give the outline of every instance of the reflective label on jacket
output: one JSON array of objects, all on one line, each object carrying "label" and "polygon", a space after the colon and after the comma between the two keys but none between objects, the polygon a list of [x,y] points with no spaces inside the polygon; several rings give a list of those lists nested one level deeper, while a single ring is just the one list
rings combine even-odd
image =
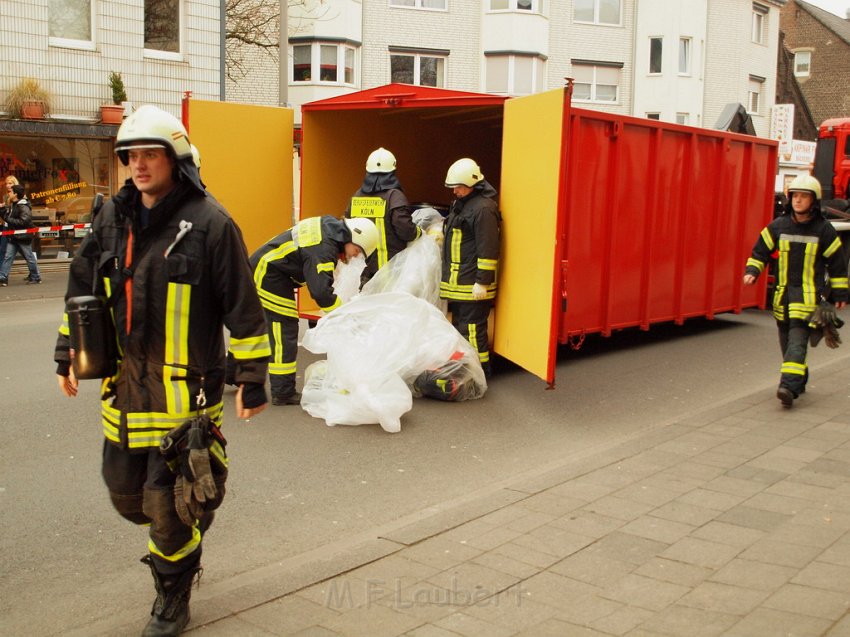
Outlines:
[{"label": "reflective label on jacket", "polygon": [[353,197],[351,200],[351,218],[359,217],[376,219],[385,217],[386,201],[380,197]]}]

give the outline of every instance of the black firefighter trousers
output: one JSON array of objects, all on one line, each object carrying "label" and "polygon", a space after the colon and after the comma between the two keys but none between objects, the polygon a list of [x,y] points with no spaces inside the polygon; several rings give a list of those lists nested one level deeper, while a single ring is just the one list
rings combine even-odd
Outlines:
[{"label": "black firefighter trousers", "polygon": [[208,528],[211,518],[193,527],[188,527],[180,519],[174,506],[174,492],[175,476],[168,467],[157,446],[138,453],[133,453],[104,440],[102,472],[113,505],[122,516],[132,522],[139,525],[150,524],[148,548],[156,571],[164,575],[178,575],[199,564],[202,550],[200,526]]},{"label": "black firefighter trousers", "polygon": [[804,392],[808,378],[807,353],[810,331],[807,320],[795,319],[777,320],[779,342],[783,357],[783,361],[779,386],[789,389],[797,397]]},{"label": "black firefighter trousers", "polygon": [[489,377],[491,372],[488,331],[488,319],[492,303],[491,299],[480,301],[450,301],[447,308],[451,313],[453,325],[466,340],[468,340],[477,353],[485,375]]}]

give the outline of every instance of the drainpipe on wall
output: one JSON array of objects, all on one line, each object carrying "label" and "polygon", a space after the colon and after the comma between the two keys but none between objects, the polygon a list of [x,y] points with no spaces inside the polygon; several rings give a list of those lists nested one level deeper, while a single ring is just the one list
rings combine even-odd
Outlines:
[{"label": "drainpipe on wall", "polygon": [[280,5],[279,32],[279,106],[284,107],[288,105],[288,84],[289,80],[288,67],[288,0],[279,0]]},{"label": "drainpipe on wall", "polygon": [[226,19],[226,2],[223,0],[220,3],[220,71],[219,75],[220,87],[220,101],[224,102],[226,99],[226,32],[227,28]]}]

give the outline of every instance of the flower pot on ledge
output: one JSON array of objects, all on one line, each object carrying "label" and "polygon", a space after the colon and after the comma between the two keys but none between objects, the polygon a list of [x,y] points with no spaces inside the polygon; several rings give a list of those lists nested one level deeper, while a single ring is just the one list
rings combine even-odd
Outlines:
[{"label": "flower pot on ledge", "polygon": [[21,118],[24,119],[38,119],[36,120],[44,119],[45,110],[43,101],[26,101],[22,104],[21,111]]},{"label": "flower pot on ledge", "polygon": [[116,124],[120,125],[122,123],[124,114],[124,106],[120,105],[104,104],[100,106],[101,112],[101,122],[104,124]]}]

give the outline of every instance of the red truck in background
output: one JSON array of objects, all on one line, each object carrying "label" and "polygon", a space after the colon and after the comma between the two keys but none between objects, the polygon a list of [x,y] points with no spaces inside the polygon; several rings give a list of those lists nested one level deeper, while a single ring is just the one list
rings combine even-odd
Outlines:
[{"label": "red truck in background", "polygon": [[850,149],[850,118],[832,118],[820,124],[812,173],[822,185],[822,207],[827,217],[839,233],[844,245],[845,253],[850,260],[850,150]]}]

